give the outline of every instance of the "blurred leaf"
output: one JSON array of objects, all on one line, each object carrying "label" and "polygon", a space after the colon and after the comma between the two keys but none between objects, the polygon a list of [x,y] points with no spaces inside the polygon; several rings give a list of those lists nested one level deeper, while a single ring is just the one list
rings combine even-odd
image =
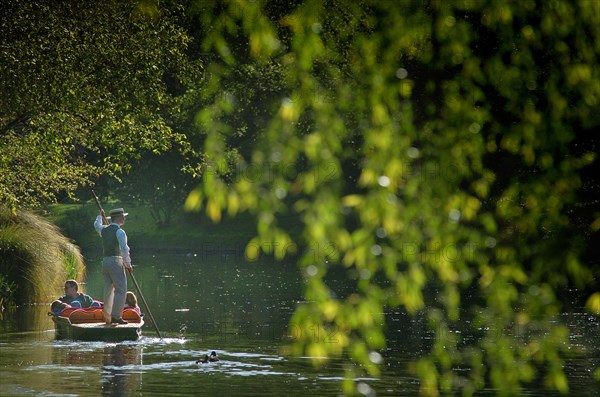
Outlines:
[{"label": "blurred leaf", "polygon": [[593,294],[587,299],[585,306],[586,310],[593,314],[600,315],[600,292],[597,292]]}]

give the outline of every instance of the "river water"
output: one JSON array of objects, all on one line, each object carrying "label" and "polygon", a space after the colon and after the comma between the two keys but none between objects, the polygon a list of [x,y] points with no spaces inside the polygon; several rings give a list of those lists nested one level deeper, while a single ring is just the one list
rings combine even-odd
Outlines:
[{"label": "river water", "polygon": [[[19,308],[15,316],[0,320],[0,396],[42,395],[49,396],[154,396],[187,395],[260,396],[340,396],[345,362],[334,359],[319,368],[312,367],[309,357],[289,357],[283,350],[299,332],[289,320],[295,306],[302,298],[302,279],[296,265],[264,262],[248,262],[237,256],[219,252],[218,257],[203,257],[195,254],[146,256],[136,258],[135,276],[155,318],[163,338],[158,338],[147,317],[142,337],[139,341],[118,343],[63,341],[54,339],[53,323],[47,315],[48,305],[42,305]],[[419,380],[408,370],[409,362],[423,353],[429,337],[422,320],[391,312],[389,316],[388,348],[384,353],[381,377],[356,379],[361,394],[369,396],[413,396],[419,393]],[[600,366],[600,320],[577,310],[563,315],[558,321],[566,323],[571,331],[570,348],[578,352],[565,361],[572,396],[600,396],[600,384],[592,379],[592,371]],[[102,296],[102,278],[100,272],[100,259],[88,259],[88,273],[84,287],[86,292],[99,300]],[[532,383],[523,390],[529,396],[555,395]],[[194,361],[214,350],[221,359],[217,362],[197,365]],[[324,337],[315,323],[314,338]],[[493,395],[495,390],[484,390],[478,395]]]}]

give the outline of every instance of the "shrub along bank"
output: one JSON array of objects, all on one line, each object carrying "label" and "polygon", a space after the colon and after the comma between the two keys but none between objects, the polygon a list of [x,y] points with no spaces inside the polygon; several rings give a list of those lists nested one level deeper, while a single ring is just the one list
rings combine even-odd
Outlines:
[{"label": "shrub along bank", "polygon": [[16,305],[31,303],[46,303],[61,293],[63,284],[66,279],[82,280],[85,275],[85,268],[79,248],[53,224],[45,218],[30,211],[20,210],[13,212],[6,207],[0,206],[0,307],[7,308]]}]

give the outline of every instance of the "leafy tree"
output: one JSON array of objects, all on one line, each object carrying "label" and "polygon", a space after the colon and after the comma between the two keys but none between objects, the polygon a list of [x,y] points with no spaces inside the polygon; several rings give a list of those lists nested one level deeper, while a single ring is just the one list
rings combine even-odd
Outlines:
[{"label": "leafy tree", "polygon": [[138,205],[144,205],[149,211],[155,223],[159,227],[170,226],[174,215],[181,211],[186,195],[196,183],[190,174],[181,170],[187,165],[187,160],[178,153],[173,151],[162,155],[146,154],[133,164],[131,170],[123,179],[123,184],[112,189],[121,201],[134,202]]},{"label": "leafy tree", "polygon": [[200,81],[200,65],[186,56],[190,38],[183,29],[175,24],[178,9],[159,9],[151,3],[111,0],[95,2],[83,1],[4,1],[0,22],[0,138],[0,201],[12,208],[53,200],[58,191],[70,193],[101,173],[117,176],[128,169],[130,161],[138,157],[141,151],[163,152],[174,147],[186,152],[189,147],[183,134],[174,130],[172,126],[189,105],[189,94],[196,91],[185,89]]},{"label": "leafy tree", "polygon": [[[294,4],[234,0],[195,2],[203,38],[203,49],[219,56],[206,64],[210,73],[203,95],[214,102],[200,111],[197,118],[204,140],[204,152],[214,167],[205,169],[202,184],[187,197],[187,209],[204,209],[214,221],[247,210],[257,217],[257,236],[248,244],[280,259],[300,251],[300,263],[306,278],[306,303],[297,309],[292,322],[303,331],[294,351],[316,357],[345,353],[376,376],[384,345],[384,311],[395,308],[426,316],[435,338],[429,354],[414,363],[424,395],[460,390],[469,395],[487,384],[506,394],[518,393],[522,384],[543,376],[547,388],[568,392],[568,385],[562,366],[568,334],[566,327],[551,323],[562,307],[557,293],[566,286],[585,287],[593,278],[589,267],[579,261],[581,250],[568,219],[581,185],[579,173],[594,162],[596,154],[586,148],[591,130],[599,125],[600,71],[595,67],[600,51],[600,3],[585,0],[541,2],[478,1],[432,2],[330,1],[308,0]],[[230,145],[236,130],[228,120],[241,100],[233,95],[218,95],[223,83],[240,64],[279,65],[283,79],[282,93],[265,99],[264,108],[274,107],[269,121],[244,142],[243,151]],[[343,267],[356,277],[356,292],[336,299],[325,277],[333,267]],[[304,225],[300,242],[278,220],[290,213],[296,214]],[[481,331],[470,340],[461,340],[456,332],[467,322]],[[313,337],[315,324],[337,337],[337,343]],[[263,170],[251,178],[230,178],[243,169]],[[597,309],[598,295],[591,296],[588,307]],[[595,222],[588,210],[585,226]],[[467,302],[463,297],[467,292],[475,297]],[[349,367],[349,376],[355,375],[356,367]],[[459,365],[469,371],[453,371]]]}]

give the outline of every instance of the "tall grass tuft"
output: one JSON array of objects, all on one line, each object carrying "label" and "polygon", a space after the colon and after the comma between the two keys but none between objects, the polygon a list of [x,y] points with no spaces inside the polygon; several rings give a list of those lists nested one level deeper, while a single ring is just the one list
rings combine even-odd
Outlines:
[{"label": "tall grass tuft", "polygon": [[[0,280],[2,280],[0,294],[4,298],[4,307],[11,301],[16,304],[39,303],[46,303],[57,298],[56,294],[61,291],[65,280],[71,278],[81,281],[85,274],[85,266],[79,248],[63,235],[55,225],[30,211],[18,210],[14,214],[10,209],[0,206]],[[5,287],[10,291],[4,291]]]}]

